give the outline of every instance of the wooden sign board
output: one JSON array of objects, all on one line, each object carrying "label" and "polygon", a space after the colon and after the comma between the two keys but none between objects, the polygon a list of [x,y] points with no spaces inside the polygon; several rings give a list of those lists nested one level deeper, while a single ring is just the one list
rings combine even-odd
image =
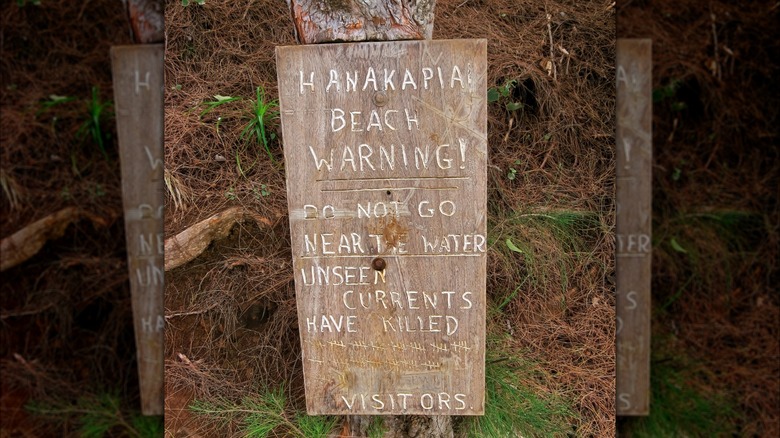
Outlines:
[{"label": "wooden sign board", "polygon": [[617,208],[616,234],[617,348],[616,404],[618,415],[649,415],[651,286],[652,148],[652,77],[651,40],[617,39],[617,175],[616,188]]},{"label": "wooden sign board", "polygon": [[308,414],[417,415],[481,415],[484,411],[484,365],[486,260],[486,40],[443,40],[435,41],[379,42],[282,47],[276,50],[297,302]]},{"label": "wooden sign board", "polygon": [[162,45],[112,46],[111,54],[118,137],[119,145],[128,260],[143,415],[162,415],[164,395],[164,359],[163,355],[164,327],[163,281],[164,265],[163,210],[164,203],[163,182],[164,175],[163,152],[163,63],[164,49]]}]

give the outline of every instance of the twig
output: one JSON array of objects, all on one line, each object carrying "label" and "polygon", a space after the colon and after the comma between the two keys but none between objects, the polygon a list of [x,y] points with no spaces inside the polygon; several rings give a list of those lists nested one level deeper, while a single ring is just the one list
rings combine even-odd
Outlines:
[{"label": "twig", "polygon": [[553,77],[557,82],[557,70],[556,65],[554,61],[554,45],[551,28],[551,15],[547,11],[546,4],[545,6],[545,10],[547,21],[547,26],[550,43],[549,48],[550,46],[550,61],[552,65]]},{"label": "twig", "polygon": [[719,61],[719,53],[717,32],[716,23],[716,16],[712,11],[712,7],[710,3],[710,15],[714,46],[715,68],[713,73],[720,82],[721,78],[721,69]]},{"label": "twig", "polygon": [[185,312],[180,312],[168,314],[164,315],[165,320],[176,317],[189,316],[201,314],[205,313],[209,311],[218,306],[222,302],[214,302],[209,307],[202,309],[193,311]]},{"label": "twig", "polygon": [[0,320],[4,320],[11,317],[16,317],[23,316],[34,315],[42,313],[52,307],[54,303],[50,303],[40,308],[23,311],[15,312],[5,312],[0,315]]}]

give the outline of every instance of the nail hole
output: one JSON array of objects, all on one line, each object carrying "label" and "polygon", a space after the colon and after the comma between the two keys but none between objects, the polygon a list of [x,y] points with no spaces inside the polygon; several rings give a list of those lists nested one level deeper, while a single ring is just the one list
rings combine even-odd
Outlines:
[{"label": "nail hole", "polygon": [[382,258],[376,258],[372,260],[372,268],[375,270],[379,271],[383,271],[386,267],[386,263],[384,259]]}]

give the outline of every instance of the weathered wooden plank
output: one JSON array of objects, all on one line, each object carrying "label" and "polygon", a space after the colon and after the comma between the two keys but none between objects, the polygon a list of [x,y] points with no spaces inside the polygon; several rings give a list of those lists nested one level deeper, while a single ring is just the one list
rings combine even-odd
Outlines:
[{"label": "weathered wooden plank", "polygon": [[391,415],[479,415],[484,413],[484,364],[486,241],[486,39],[338,44],[276,48],[299,327],[302,345],[308,414]]},{"label": "weathered wooden plank", "polygon": [[142,406],[144,415],[163,415],[163,391],[164,371],[163,352],[164,318],[163,289],[164,240],[163,235],[163,114],[163,60],[164,50],[162,45],[139,45],[112,47],[111,54],[118,137],[120,154],[127,248]]},{"label": "weathered wooden plank", "polygon": [[433,28],[435,0],[298,0],[286,0],[291,11],[297,37],[302,44],[344,41],[361,41],[431,39]]},{"label": "weathered wooden plank", "polygon": [[651,39],[619,39],[617,43],[617,180],[616,184],[617,218],[616,224],[617,350],[616,403],[618,415],[649,415],[651,307],[652,159],[652,78]]}]

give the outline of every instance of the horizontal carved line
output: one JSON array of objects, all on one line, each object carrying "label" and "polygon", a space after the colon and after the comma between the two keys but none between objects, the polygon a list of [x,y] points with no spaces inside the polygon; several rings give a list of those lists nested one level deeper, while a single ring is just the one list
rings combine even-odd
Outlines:
[{"label": "horizontal carved line", "polygon": [[[475,253],[473,254],[406,254],[384,255],[381,257],[388,258],[394,257],[399,258],[430,257],[478,257],[486,253]],[[302,256],[298,258],[305,259],[351,258],[371,258],[377,255],[364,255],[334,255]]]},{"label": "horizontal carved line", "polygon": [[331,181],[335,182],[340,181],[373,181],[377,180],[384,181],[397,181],[420,180],[430,179],[437,180],[463,180],[471,178],[467,176],[462,176],[446,177],[448,176],[437,177],[433,177],[413,177],[391,178],[383,178],[379,177],[371,178],[350,178],[328,179],[317,179],[316,182],[327,182]]},{"label": "horizontal carved line", "polygon": [[459,187],[386,187],[382,188],[371,188],[349,189],[322,189],[321,192],[353,192],[376,191],[404,190],[431,190],[438,191],[457,190]]}]

